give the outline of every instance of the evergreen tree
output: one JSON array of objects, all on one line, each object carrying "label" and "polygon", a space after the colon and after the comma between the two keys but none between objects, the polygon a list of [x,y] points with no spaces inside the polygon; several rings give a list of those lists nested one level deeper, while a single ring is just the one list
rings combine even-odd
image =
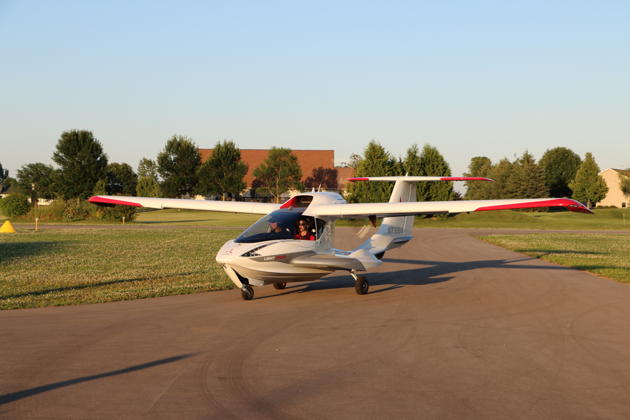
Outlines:
[{"label": "evergreen tree", "polygon": [[231,141],[225,141],[216,143],[212,156],[199,168],[199,183],[197,188],[197,192],[202,195],[219,194],[222,200],[226,199],[228,194],[237,197],[246,186],[243,179],[248,169],[247,165],[241,161],[241,156],[240,149],[236,147],[235,143]]},{"label": "evergreen tree", "polygon": [[417,176],[420,174],[422,162],[419,153],[418,145],[414,144],[406,151],[405,159],[402,162],[402,170],[403,174],[411,176]]},{"label": "evergreen tree", "polygon": [[148,176],[154,178],[157,182],[158,178],[158,167],[155,161],[147,158],[143,158],[139,161],[137,174],[139,178],[140,177]]},{"label": "evergreen tree", "polygon": [[[427,143],[423,148],[420,158],[420,168],[418,176],[451,176],[450,167],[438,150]],[[453,187],[452,182],[445,182],[420,182],[417,186],[417,191],[418,201],[447,201],[452,199],[453,195]]]},{"label": "evergreen tree", "polygon": [[167,142],[163,151],[158,154],[157,158],[158,172],[163,180],[161,189],[165,196],[170,197],[175,197],[188,196],[192,194],[196,186],[198,179],[198,169],[201,164],[201,159],[196,144],[188,137],[173,135]]},{"label": "evergreen tree", "polygon": [[488,183],[488,196],[484,199],[496,199],[511,198],[508,185],[508,180],[513,170],[513,164],[508,159],[504,158],[496,164],[492,166],[489,172],[489,177],[495,181],[491,183]]},{"label": "evergreen tree", "polygon": [[512,170],[507,179],[507,192],[509,198],[542,198],[548,196],[548,190],[546,185],[544,172],[540,166],[536,164],[534,157],[529,152],[525,151],[521,157],[515,160],[512,166]]},{"label": "evergreen tree", "polygon": [[539,163],[544,172],[546,184],[549,192],[549,196],[554,197],[570,197],[572,194],[569,184],[575,177],[577,170],[581,163],[580,156],[568,148],[562,147],[558,147],[547,150],[542,157]]},{"label": "evergreen tree", "polygon": [[87,198],[93,191],[96,183],[105,176],[107,164],[107,157],[104,153],[101,143],[95,139],[91,131],[77,130],[73,130],[62,133],[52,158],[55,163],[60,167],[56,177],[56,191],[64,198]]},{"label": "evergreen tree", "polygon": [[[491,194],[490,191],[493,183],[481,181],[466,181],[467,190],[465,194],[464,198],[470,200],[481,200],[488,199]],[[472,157],[469,167],[469,171],[463,175],[470,177],[490,177],[490,172],[492,168],[492,163],[490,159],[484,156]]]},{"label": "evergreen tree", "polygon": [[584,160],[578,169],[575,178],[569,185],[573,193],[573,198],[578,201],[585,203],[590,208],[603,199],[608,191],[608,188],[603,178],[598,175],[600,170],[591,153],[586,153]]},{"label": "evergreen tree", "polygon": [[262,191],[271,194],[275,202],[279,202],[281,194],[293,188],[298,188],[302,177],[301,169],[296,156],[287,148],[280,148],[272,147],[267,158],[259,167],[254,170],[254,176],[256,177],[255,184],[260,187]]},{"label": "evergreen tree", "polygon": [[55,195],[54,187],[55,171],[52,166],[41,163],[30,163],[22,166],[17,173],[17,184],[20,190],[31,197],[31,203],[34,207],[37,202],[38,198],[52,199]]},{"label": "evergreen tree", "polygon": [[136,186],[138,182],[138,177],[129,164],[123,163],[112,163],[107,166],[106,175],[106,184],[105,188],[108,195],[136,195]]},{"label": "evergreen tree", "polygon": [[[397,164],[395,159],[386,151],[384,147],[375,141],[371,141],[365,149],[363,157],[358,159],[355,157],[354,161],[356,165],[355,172],[355,177],[391,176],[397,174]],[[355,182],[348,185],[349,202],[388,202],[393,188],[393,183],[387,182]]]}]

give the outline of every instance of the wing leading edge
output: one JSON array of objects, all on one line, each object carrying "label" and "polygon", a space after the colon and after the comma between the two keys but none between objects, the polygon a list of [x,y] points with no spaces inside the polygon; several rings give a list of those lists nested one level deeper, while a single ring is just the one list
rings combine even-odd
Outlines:
[{"label": "wing leading edge", "polygon": [[308,215],[319,216],[353,217],[370,216],[385,217],[439,213],[457,213],[483,211],[548,207],[562,207],[574,212],[591,213],[584,205],[572,199],[543,198],[541,199],[514,199],[492,200],[473,200],[451,201],[380,203],[336,204],[311,206],[307,211]]},{"label": "wing leading edge", "polygon": [[99,205],[123,205],[159,209],[169,208],[180,209],[201,210],[257,214],[267,214],[279,208],[282,204],[234,201],[203,200],[185,199],[152,198],[148,197],[118,196],[111,196],[99,195],[90,197],[89,202]]}]

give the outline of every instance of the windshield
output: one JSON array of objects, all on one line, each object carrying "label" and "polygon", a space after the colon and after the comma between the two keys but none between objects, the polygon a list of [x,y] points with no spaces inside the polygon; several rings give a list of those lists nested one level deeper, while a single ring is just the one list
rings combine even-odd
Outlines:
[{"label": "windshield", "polygon": [[281,239],[294,239],[296,232],[298,219],[299,219],[303,210],[302,211],[288,210],[277,210],[260,219],[241,234],[235,241],[239,243],[247,243]]},{"label": "windshield", "polygon": [[316,240],[320,236],[325,224],[323,220],[318,219],[308,216],[302,216],[303,208],[294,208],[290,209],[284,209],[275,211],[260,219],[241,234],[235,241],[238,243],[249,243],[273,240],[289,239]]}]

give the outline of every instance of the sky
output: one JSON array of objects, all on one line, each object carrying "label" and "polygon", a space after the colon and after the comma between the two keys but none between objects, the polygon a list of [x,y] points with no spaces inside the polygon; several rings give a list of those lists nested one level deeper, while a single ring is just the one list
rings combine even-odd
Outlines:
[{"label": "sky", "polygon": [[455,176],[465,172],[472,156],[486,156],[495,161],[529,151],[538,159],[550,147],[565,146],[580,154],[592,152],[601,168],[630,168],[630,1],[316,1],[62,1],[0,1],[0,162],[14,176],[21,165],[36,162],[52,163],[51,157],[61,133],[73,129],[91,130],[101,142],[111,162],[127,162],[135,168],[142,157],[154,158],[173,134],[189,136],[202,148],[212,148],[219,140],[233,140],[241,148],[335,149],[335,163],[347,161],[352,153],[361,153],[371,139],[382,143],[394,156],[402,156],[411,144],[432,144],[445,156]]}]

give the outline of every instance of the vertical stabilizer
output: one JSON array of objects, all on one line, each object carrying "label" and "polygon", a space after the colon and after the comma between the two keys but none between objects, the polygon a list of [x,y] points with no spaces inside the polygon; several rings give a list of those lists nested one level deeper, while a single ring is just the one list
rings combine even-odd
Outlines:
[{"label": "vertical stabilizer", "polygon": [[[412,231],[415,216],[400,216],[396,217],[384,217],[378,231],[358,248],[367,250],[380,259],[385,251],[401,246],[413,238]],[[405,202],[416,202],[416,182],[403,180],[405,179],[401,177],[396,181],[389,200],[390,203]]]}]

